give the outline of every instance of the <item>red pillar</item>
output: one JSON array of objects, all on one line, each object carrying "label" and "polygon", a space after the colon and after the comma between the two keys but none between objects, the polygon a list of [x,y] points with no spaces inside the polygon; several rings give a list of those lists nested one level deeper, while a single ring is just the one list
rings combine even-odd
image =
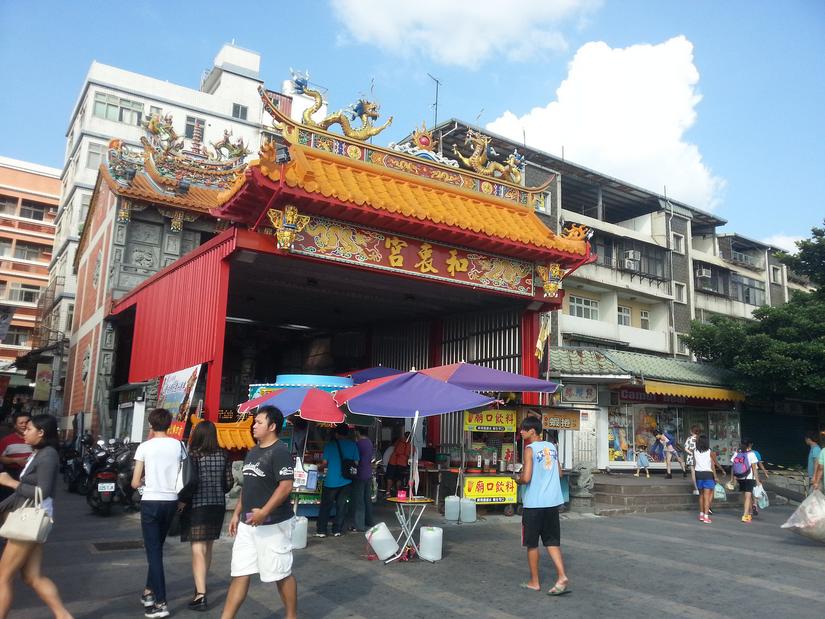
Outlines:
[{"label": "red pillar", "polygon": [[213,359],[207,364],[207,377],[205,391],[204,418],[215,423],[218,419],[218,414],[220,407],[220,397],[224,350],[230,267],[230,263],[226,260],[221,260],[218,275],[218,286],[217,291],[218,299],[215,305],[215,313],[212,318],[214,326],[214,332]]},{"label": "red pillar", "polygon": [[[536,342],[538,337],[539,327],[539,312],[530,310],[525,310],[521,317],[521,373],[526,376],[539,378],[539,364],[538,359],[535,355]],[[537,393],[522,393],[522,404],[535,405],[539,403],[539,398]]]},{"label": "red pillar", "polygon": [[[429,367],[435,367],[442,364],[443,324],[441,320],[436,319],[432,321],[430,325],[429,342],[429,357],[428,362]],[[427,423],[427,441],[428,445],[433,446],[440,445],[440,416],[433,416],[428,418]]]}]

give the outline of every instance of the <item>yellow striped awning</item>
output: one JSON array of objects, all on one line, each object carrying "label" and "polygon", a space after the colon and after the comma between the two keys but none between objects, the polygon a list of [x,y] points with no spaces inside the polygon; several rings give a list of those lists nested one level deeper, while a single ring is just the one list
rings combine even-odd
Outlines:
[{"label": "yellow striped awning", "polygon": [[745,394],[739,391],[717,387],[698,386],[646,380],[644,385],[645,393],[665,395],[728,401],[745,401]]}]

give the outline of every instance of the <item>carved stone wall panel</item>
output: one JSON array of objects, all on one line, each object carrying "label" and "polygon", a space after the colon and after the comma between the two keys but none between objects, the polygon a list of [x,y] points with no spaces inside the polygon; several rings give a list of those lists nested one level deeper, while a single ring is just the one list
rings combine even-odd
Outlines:
[{"label": "carved stone wall panel", "polygon": [[179,234],[173,234],[165,233],[164,238],[165,242],[164,253],[169,254],[180,255],[181,239]]},{"label": "carved stone wall panel", "polygon": [[184,230],[181,235],[181,242],[179,256],[185,255],[194,250],[200,243],[200,232],[192,230]]},{"label": "carved stone wall panel", "polygon": [[118,223],[120,224],[116,224],[115,229],[114,242],[121,245],[125,244],[126,241],[127,225],[122,223]]},{"label": "carved stone wall panel", "polygon": [[127,231],[129,231],[128,238],[130,242],[148,243],[152,245],[159,246],[161,241],[162,227],[158,225],[141,221],[134,221]]}]

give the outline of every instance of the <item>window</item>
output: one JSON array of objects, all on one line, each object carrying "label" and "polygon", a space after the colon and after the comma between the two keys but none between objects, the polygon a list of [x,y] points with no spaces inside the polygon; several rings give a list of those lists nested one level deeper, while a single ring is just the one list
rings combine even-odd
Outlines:
[{"label": "window", "polygon": [[674,298],[676,302],[682,303],[686,303],[686,284],[674,282]]},{"label": "window", "polygon": [[36,303],[40,291],[40,287],[32,285],[24,284],[17,282],[13,282],[9,284],[8,300],[12,301],[28,303]]},{"label": "window", "polygon": [[690,354],[687,346],[684,340],[684,334],[677,334],[676,349],[677,347],[676,353],[682,355],[686,355]]},{"label": "window", "polygon": [[232,109],[232,117],[242,120],[247,120],[247,107],[236,103],[234,103]]},{"label": "window", "polygon": [[20,217],[41,221],[45,219],[45,214],[52,208],[47,205],[25,200],[22,204],[20,210]]},{"label": "window", "polygon": [[88,145],[86,165],[87,169],[97,170],[100,166],[105,148],[103,144],[91,142]]},{"label": "window", "polygon": [[733,272],[730,277],[730,298],[751,305],[760,306],[765,304],[765,286],[764,282],[746,277]]},{"label": "window", "polygon": [[188,116],[186,117],[185,136],[186,138],[191,139],[194,137],[196,127],[200,128],[201,138],[203,134],[203,129],[205,125],[205,121],[199,118]]},{"label": "window", "polygon": [[771,278],[771,282],[775,284],[782,284],[782,271],[780,266],[771,265],[770,268]]},{"label": "window", "polygon": [[640,310],[640,326],[642,329],[649,330],[650,328],[650,319],[648,310]]},{"label": "window", "polygon": [[2,340],[2,344],[12,346],[28,346],[30,341],[31,334],[31,330],[23,327],[15,326],[10,326],[5,338]]},{"label": "window", "polygon": [[72,325],[74,310],[74,304],[69,304],[67,311],[66,323],[65,332],[70,333],[72,329]]},{"label": "window", "polygon": [[162,108],[155,106],[150,106],[150,113],[149,111],[150,116],[161,116],[162,114]]},{"label": "window", "polygon": [[624,326],[631,326],[631,309],[628,307],[618,306],[618,324]]},{"label": "window", "polygon": [[593,245],[595,252],[597,255],[597,264],[603,265],[608,267],[612,267],[614,263],[613,260],[613,242],[610,238],[596,237],[593,241]]},{"label": "window", "polygon": [[0,196],[0,213],[11,215],[16,215],[18,202],[17,198],[12,197],[8,196]]},{"label": "window", "polygon": [[682,235],[674,232],[672,235],[672,250],[680,254],[685,254],[684,240],[686,238]]},{"label": "window", "polygon": [[620,239],[617,245],[617,259],[619,269],[639,274],[651,278],[663,280],[670,279],[670,265],[666,250],[660,247],[628,239]]},{"label": "window", "polygon": [[3,257],[11,255],[11,244],[12,246],[11,240],[5,239],[0,239],[0,257]]},{"label": "window", "polygon": [[594,320],[599,320],[599,301],[586,298],[571,296],[569,303],[569,315]]},{"label": "window", "polygon": [[17,242],[14,251],[14,257],[19,259],[30,260],[41,260],[43,253],[43,247],[38,245],[22,242]]},{"label": "window", "polygon": [[100,92],[95,94],[93,114],[97,117],[136,126],[140,125],[143,113],[143,103],[121,98],[115,95]]}]

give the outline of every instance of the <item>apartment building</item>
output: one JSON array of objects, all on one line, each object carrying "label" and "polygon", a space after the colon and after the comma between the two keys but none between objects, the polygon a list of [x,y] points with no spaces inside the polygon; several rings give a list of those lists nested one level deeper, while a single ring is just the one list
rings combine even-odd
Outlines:
[{"label": "apartment building", "polygon": [[40,299],[44,335],[41,344],[52,356],[55,385],[51,399],[51,409],[56,412],[62,411],[68,350],[73,338],[72,330],[77,282],[73,271],[77,246],[84,227],[99,169],[105,158],[110,139],[119,139],[124,146],[140,149],[146,122],[153,118],[170,122],[175,135],[184,140],[187,153],[194,157],[223,156],[220,147],[228,142],[235,146],[241,143],[252,153],[257,152],[260,142],[263,108],[257,89],[260,84],[260,54],[232,45],[224,45],[215,58],[212,67],[201,77],[199,90],[95,62],[92,63],[70,115],[66,135],[66,156],[61,176],[60,199],[55,224],[55,241],[48,274],[48,287]]},{"label": "apartment building", "polygon": [[47,284],[49,277],[49,264],[52,257],[55,228],[54,224],[60,192],[60,170],[32,163],[0,157],[0,315],[0,370],[7,378],[0,377],[0,398],[5,397],[5,388],[10,387],[10,394],[16,391],[27,392],[30,381],[15,368],[2,372],[14,365],[18,357],[27,353],[36,345],[35,331],[38,297]]}]

